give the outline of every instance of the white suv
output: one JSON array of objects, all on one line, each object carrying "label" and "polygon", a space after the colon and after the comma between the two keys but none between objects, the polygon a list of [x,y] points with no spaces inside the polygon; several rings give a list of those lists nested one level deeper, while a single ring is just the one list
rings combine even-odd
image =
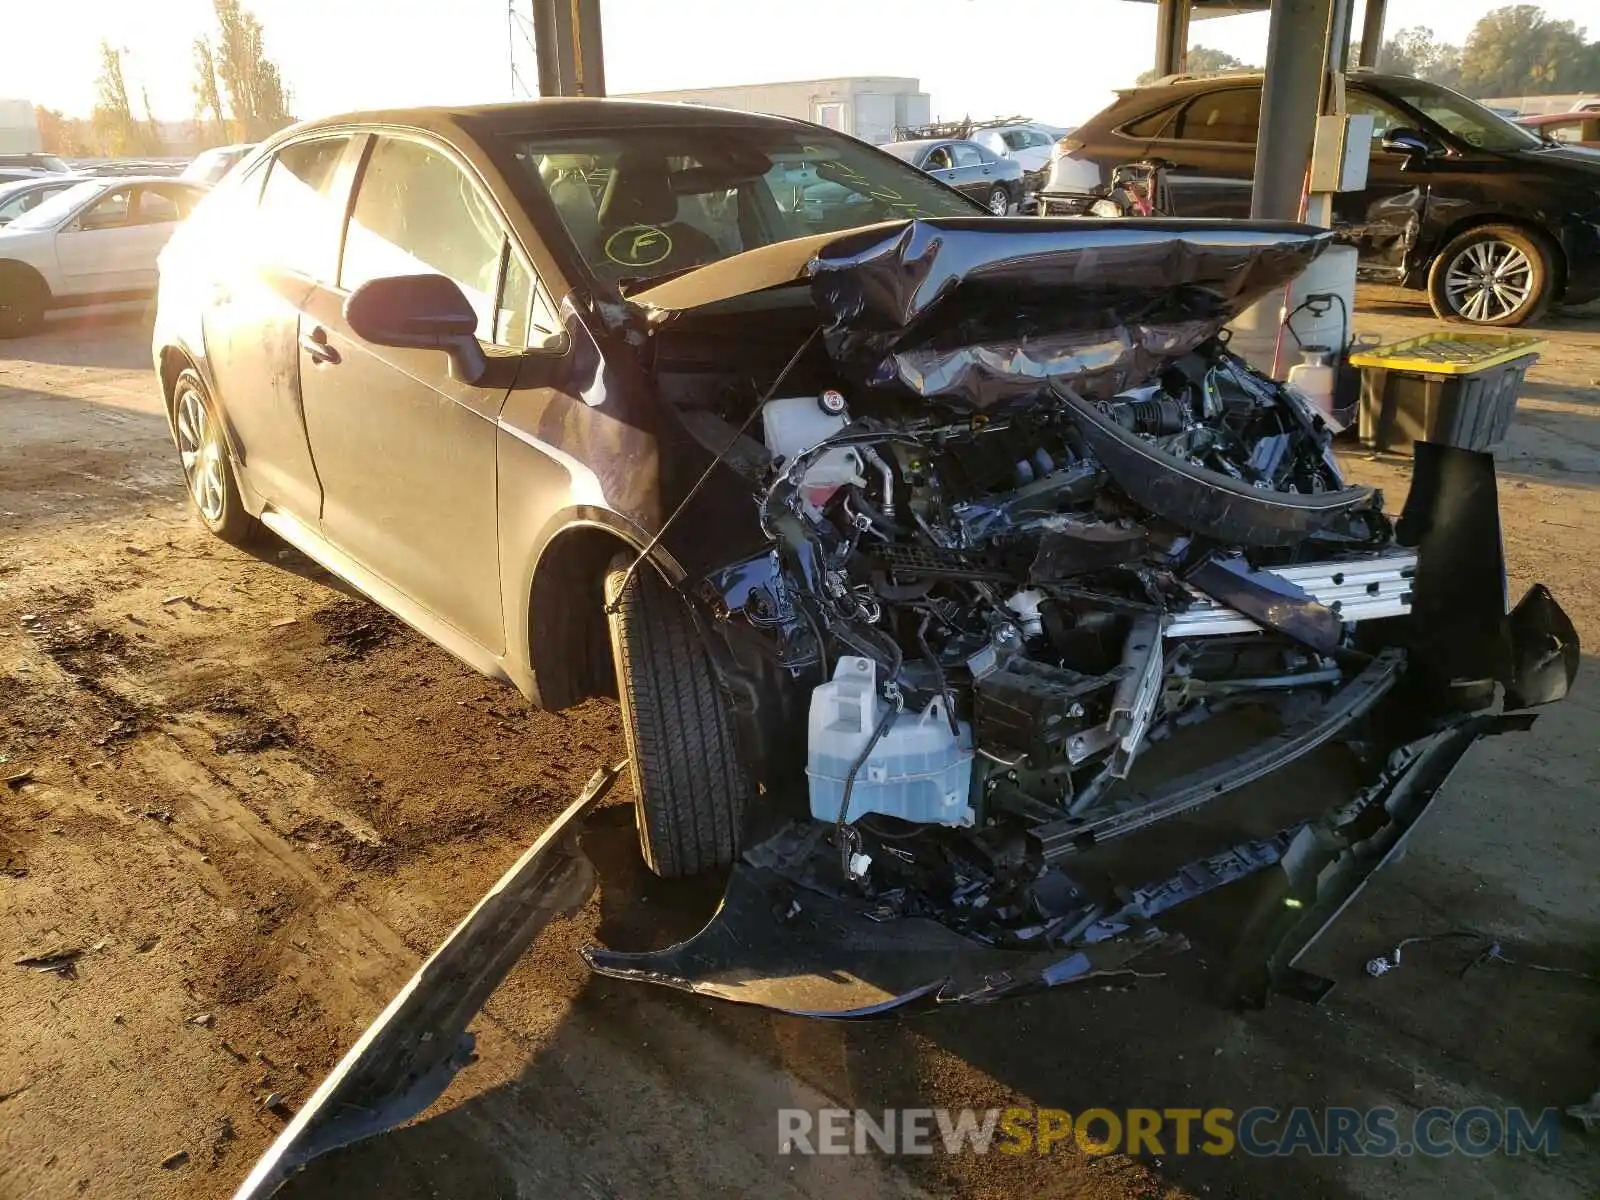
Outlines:
[{"label": "white suv", "polygon": [[204,194],[206,189],[162,176],[87,179],[59,193],[0,228],[0,337],[18,336],[35,330],[47,309],[148,296],[156,291],[156,257],[179,224]]}]

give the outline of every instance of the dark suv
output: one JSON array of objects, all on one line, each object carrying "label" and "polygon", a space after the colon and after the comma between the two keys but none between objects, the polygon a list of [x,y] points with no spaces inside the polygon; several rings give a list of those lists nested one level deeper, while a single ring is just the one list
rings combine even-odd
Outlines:
[{"label": "dark suv", "polygon": [[[1600,155],[1554,145],[1444,87],[1413,78],[1358,72],[1347,77],[1347,109],[1374,117],[1368,187],[1335,196],[1335,227],[1360,250],[1360,279],[1426,289],[1434,311],[1441,317],[1491,325],[1517,325],[1537,316],[1551,299],[1578,304],[1600,295]],[[1116,102],[1059,142],[1040,205],[1043,215],[1076,215],[1109,194],[1112,168],[1144,159],[1165,159],[1174,216],[1248,217],[1262,85],[1258,74],[1173,81],[1123,92]]]}]

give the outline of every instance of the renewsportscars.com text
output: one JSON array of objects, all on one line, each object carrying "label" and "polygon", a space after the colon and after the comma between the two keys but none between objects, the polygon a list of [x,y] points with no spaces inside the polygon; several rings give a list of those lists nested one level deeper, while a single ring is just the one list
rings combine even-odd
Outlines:
[{"label": "renewsportscars.com text", "polygon": [[1560,1117],[1556,1109],[1430,1108],[1411,1114],[1388,1108],[1255,1108],[1086,1109],[1076,1113],[1052,1108],[821,1110],[782,1109],[777,1112],[778,1153],[806,1155],[893,1154],[1046,1154],[1074,1149],[1087,1153],[1246,1155],[1255,1157],[1314,1156],[1385,1157],[1557,1153]]}]

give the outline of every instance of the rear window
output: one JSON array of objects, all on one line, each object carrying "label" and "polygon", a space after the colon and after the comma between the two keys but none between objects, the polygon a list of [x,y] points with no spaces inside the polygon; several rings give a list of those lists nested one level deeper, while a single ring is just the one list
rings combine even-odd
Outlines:
[{"label": "rear window", "polygon": [[1124,125],[1122,131],[1125,135],[1143,138],[1154,138],[1160,136],[1170,121],[1176,109],[1176,105],[1169,104]]},{"label": "rear window", "polygon": [[350,141],[345,135],[298,142],[285,147],[274,156],[260,200],[260,235],[262,249],[275,265],[324,281],[332,281],[336,259],[338,236],[343,215],[341,202],[328,195],[338,166]]}]

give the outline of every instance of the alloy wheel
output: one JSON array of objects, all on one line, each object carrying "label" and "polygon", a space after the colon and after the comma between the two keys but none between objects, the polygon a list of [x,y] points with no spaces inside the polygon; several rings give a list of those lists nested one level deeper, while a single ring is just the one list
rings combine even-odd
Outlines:
[{"label": "alloy wheel", "polygon": [[1483,240],[1464,247],[1450,264],[1446,272],[1445,291],[1451,308],[1467,321],[1488,322],[1505,318],[1526,304],[1534,291],[1534,269],[1528,255],[1519,247],[1502,240]]},{"label": "alloy wheel", "polygon": [[988,207],[992,214],[999,216],[1005,216],[1009,209],[1009,200],[1005,192],[996,188],[990,195]]},{"label": "alloy wheel", "polygon": [[179,395],[177,406],[177,435],[182,465],[191,495],[198,510],[207,521],[215,523],[221,520],[225,502],[225,490],[223,474],[223,447],[215,423],[211,420],[203,399],[193,387],[186,387]]}]

